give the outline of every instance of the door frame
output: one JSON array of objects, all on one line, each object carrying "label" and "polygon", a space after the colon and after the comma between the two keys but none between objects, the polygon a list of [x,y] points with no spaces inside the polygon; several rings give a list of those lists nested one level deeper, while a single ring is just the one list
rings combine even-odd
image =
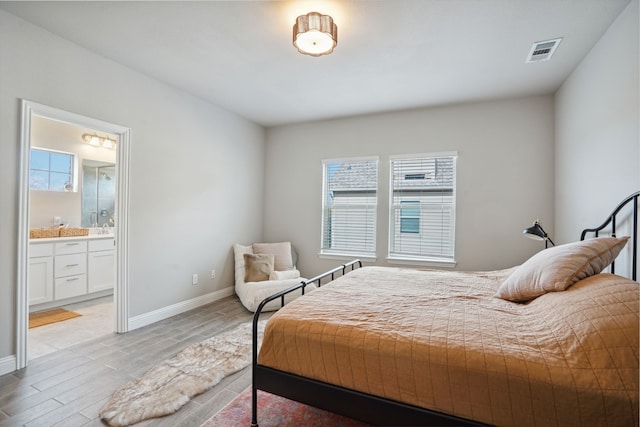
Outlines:
[{"label": "door frame", "polygon": [[28,361],[28,317],[29,313],[28,294],[29,232],[30,205],[29,196],[29,176],[32,116],[37,116],[93,129],[97,131],[114,134],[118,136],[116,158],[117,194],[115,210],[117,223],[115,229],[115,256],[116,264],[114,294],[114,333],[124,333],[128,331],[128,220],[131,129],[127,127],[92,118],[45,105],[22,99],[21,106],[20,166],[19,191],[18,234],[16,312],[16,369],[26,368]]}]

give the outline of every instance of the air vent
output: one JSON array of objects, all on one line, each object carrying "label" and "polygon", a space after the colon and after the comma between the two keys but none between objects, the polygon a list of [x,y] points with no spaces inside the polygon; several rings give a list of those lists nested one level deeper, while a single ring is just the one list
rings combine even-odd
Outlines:
[{"label": "air vent", "polygon": [[527,63],[532,62],[537,62],[546,61],[550,59],[557,48],[562,38],[558,38],[552,40],[542,41],[534,43],[526,60]]}]

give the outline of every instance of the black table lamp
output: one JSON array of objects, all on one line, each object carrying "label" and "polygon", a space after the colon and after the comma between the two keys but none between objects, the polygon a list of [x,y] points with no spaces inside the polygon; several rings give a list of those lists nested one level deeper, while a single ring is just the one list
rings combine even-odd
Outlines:
[{"label": "black table lamp", "polygon": [[549,243],[555,247],[555,244],[544,230],[540,224],[539,220],[535,220],[534,224],[530,227],[524,230],[523,229],[523,234],[527,237],[538,240],[545,240],[545,248],[547,248]]}]

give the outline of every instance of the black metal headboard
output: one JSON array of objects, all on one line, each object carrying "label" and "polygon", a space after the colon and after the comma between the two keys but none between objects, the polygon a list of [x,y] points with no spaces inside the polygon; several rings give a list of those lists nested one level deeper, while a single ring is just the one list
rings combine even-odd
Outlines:
[{"label": "black metal headboard", "polygon": [[[589,233],[594,233],[594,237],[598,237],[599,232],[611,224],[611,235],[615,237],[616,233],[616,218],[618,214],[624,206],[633,201],[633,227],[631,239],[632,251],[632,280],[637,281],[637,265],[638,259],[637,255],[638,235],[638,200],[640,196],[640,191],[638,191],[625,198],[613,211],[600,227],[584,229],[581,234],[580,240],[584,240],[588,232]],[[614,273],[615,266],[613,262],[611,265],[611,273]]]}]

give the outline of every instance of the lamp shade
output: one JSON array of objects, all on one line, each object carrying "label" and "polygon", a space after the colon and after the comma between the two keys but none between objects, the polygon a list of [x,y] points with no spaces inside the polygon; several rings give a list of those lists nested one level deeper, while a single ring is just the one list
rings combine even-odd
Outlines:
[{"label": "lamp shade", "polygon": [[317,12],[311,12],[305,15],[298,16],[293,27],[293,43],[300,53],[306,54],[312,56],[319,56],[331,53],[337,44],[337,27],[330,16],[321,14]]},{"label": "lamp shade", "polygon": [[538,240],[544,240],[546,236],[546,234],[538,222],[535,222],[532,226],[522,231],[526,238],[527,237]]},{"label": "lamp shade", "polygon": [[540,224],[539,220],[536,220],[532,226],[527,228],[522,232],[524,236],[537,240],[541,240],[545,241],[545,248],[550,242],[554,247],[555,245],[554,243],[545,231]]}]

